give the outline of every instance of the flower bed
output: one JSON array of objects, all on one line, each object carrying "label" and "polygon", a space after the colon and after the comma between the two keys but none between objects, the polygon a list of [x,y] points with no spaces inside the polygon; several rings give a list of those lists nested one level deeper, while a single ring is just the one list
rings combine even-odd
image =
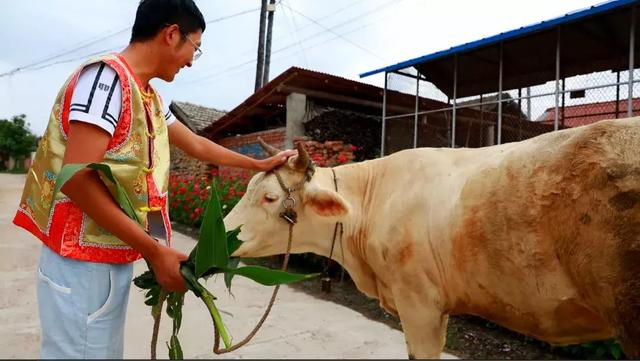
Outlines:
[{"label": "flower bed", "polygon": [[206,187],[210,185],[212,178],[215,182],[217,191],[219,192],[223,216],[226,216],[245,193],[248,182],[251,176],[250,172],[228,168],[224,168],[220,171],[214,168],[206,177],[202,177],[178,175],[171,175],[169,182],[169,202],[170,218],[174,221],[183,224],[195,227],[199,227],[202,222],[204,207],[209,195]]}]

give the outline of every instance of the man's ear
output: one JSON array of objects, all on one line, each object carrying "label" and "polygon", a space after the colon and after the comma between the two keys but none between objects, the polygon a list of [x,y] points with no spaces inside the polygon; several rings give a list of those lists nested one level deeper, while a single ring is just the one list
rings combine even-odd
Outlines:
[{"label": "man's ear", "polygon": [[309,206],[314,212],[321,216],[328,217],[341,217],[346,215],[350,212],[349,205],[344,198],[334,191],[317,187],[309,184],[305,191],[305,205]]}]

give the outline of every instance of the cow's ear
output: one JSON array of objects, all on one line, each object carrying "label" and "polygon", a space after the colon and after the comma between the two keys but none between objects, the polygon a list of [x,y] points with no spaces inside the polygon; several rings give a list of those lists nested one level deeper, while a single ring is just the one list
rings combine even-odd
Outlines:
[{"label": "cow's ear", "polygon": [[313,186],[306,187],[305,198],[305,204],[309,206],[312,210],[321,216],[330,217],[340,217],[349,213],[349,205],[339,194],[334,191]]}]

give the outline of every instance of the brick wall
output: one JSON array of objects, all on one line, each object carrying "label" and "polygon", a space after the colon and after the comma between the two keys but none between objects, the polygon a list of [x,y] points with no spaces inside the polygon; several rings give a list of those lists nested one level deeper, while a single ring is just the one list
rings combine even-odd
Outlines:
[{"label": "brick wall", "polygon": [[186,178],[197,177],[195,178],[207,177],[208,180],[208,173],[214,166],[210,164],[203,162],[189,156],[180,149],[172,145],[170,147],[170,161],[171,159],[170,174],[173,176],[177,176]]},{"label": "brick wall", "polygon": [[[284,149],[284,142],[286,129],[284,127],[237,136],[224,138],[218,141],[218,144],[237,152],[248,156],[255,159],[263,159],[267,157],[267,155],[263,150],[258,141],[258,137],[260,137],[267,143],[279,149]],[[220,172],[224,174],[229,172],[233,169],[236,174],[240,172],[246,177],[250,178],[255,172],[247,170],[241,170],[237,168],[225,167],[220,167]]]}]

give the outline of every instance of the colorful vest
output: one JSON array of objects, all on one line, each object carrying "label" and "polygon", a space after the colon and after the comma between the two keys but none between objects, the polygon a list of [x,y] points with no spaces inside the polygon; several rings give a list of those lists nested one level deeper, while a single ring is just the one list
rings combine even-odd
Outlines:
[{"label": "colorful vest", "polygon": [[[115,53],[91,59],[77,69],[65,83],[58,94],[51,113],[47,129],[39,144],[34,162],[28,173],[20,205],[13,222],[36,236],[50,248],[63,256],[81,260],[106,263],[129,263],[141,258],[141,254],[98,225],[63,193],[53,194],[56,178],[61,168],[69,129],[69,116],[72,94],[82,69],[86,66],[101,61],[112,67],[118,74],[122,88],[122,108],[119,120],[102,162],[110,166],[115,177],[125,189],[134,206],[139,221],[149,230],[149,219],[156,219],[164,228],[167,244],[170,244],[171,229],[167,205],[168,174],[170,164],[168,134],[160,96],[150,87],[150,94],[145,93],[138,79],[123,58]],[[114,185],[100,174],[105,184],[114,198],[116,193]]]}]

